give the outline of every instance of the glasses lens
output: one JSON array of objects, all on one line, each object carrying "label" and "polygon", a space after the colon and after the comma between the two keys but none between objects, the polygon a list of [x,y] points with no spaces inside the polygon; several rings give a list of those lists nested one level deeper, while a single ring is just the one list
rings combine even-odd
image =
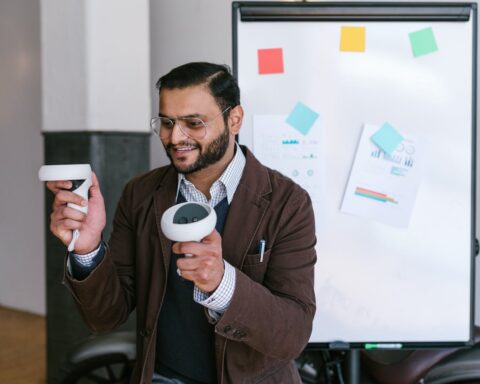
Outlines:
[{"label": "glasses lens", "polygon": [[176,121],[165,117],[156,117],[151,119],[151,123],[150,124],[153,132],[158,135],[162,138],[166,138],[170,136],[176,123],[178,122],[178,125],[183,134],[191,138],[196,139],[203,139],[206,135],[206,125],[201,119],[197,118],[181,118]]},{"label": "glasses lens", "polygon": [[175,124],[175,121],[165,117],[156,117],[151,120],[151,127],[154,133],[155,133],[161,137],[166,137],[170,135],[173,128]]},{"label": "glasses lens", "polygon": [[168,118],[164,117],[159,117],[160,129],[163,130],[170,130],[174,128],[175,122],[172,120]]},{"label": "glasses lens", "polygon": [[151,119],[150,124],[151,128],[154,133],[158,135],[160,131],[160,125],[159,118],[157,117],[155,117]]},{"label": "glasses lens", "polygon": [[203,139],[206,135],[206,124],[201,119],[197,118],[184,118],[180,120],[180,126],[183,132],[188,136],[194,139]]}]

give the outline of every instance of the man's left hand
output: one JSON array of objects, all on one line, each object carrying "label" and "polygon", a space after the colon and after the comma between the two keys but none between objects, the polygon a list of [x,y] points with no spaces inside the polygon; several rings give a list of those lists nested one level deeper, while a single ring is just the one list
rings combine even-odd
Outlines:
[{"label": "man's left hand", "polygon": [[174,244],[172,248],[173,252],[180,254],[189,254],[193,256],[179,258],[177,261],[177,266],[183,278],[193,282],[201,290],[209,293],[213,292],[219,286],[224,274],[224,264],[222,254],[222,239],[219,233],[214,228],[213,232],[208,235],[199,242],[179,242]]}]

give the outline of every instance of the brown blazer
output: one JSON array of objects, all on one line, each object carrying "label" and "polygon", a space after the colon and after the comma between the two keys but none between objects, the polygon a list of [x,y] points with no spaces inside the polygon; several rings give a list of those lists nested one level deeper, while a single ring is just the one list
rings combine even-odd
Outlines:
[{"label": "brown blazer", "polygon": [[[223,258],[237,269],[235,290],[230,306],[218,322],[214,323],[216,362],[219,383],[254,383],[289,384],[301,382],[293,361],[303,350],[310,337],[315,308],[314,285],[314,264],[316,260],[314,215],[309,195],[291,180],[260,164],[249,150],[241,147],[246,156],[246,166],[239,185],[231,203],[222,238]],[[115,213],[113,230],[104,259],[85,280],[77,281],[65,274],[65,281],[76,301],[84,319],[91,329],[98,331],[110,330],[123,323],[135,307],[137,315],[137,360],[131,383],[150,383],[154,368],[156,326],[164,295],[172,244],[161,232],[159,224],[163,212],[176,202],[177,174],[173,167],[167,166],[149,172],[130,181],[126,186]],[[266,249],[262,263],[257,251],[260,239],[266,239]]]}]

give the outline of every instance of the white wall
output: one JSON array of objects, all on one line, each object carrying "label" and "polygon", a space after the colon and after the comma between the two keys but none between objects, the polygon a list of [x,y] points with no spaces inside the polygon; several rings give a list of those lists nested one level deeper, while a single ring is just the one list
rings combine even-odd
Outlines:
[{"label": "white wall", "polygon": [[41,130],[41,81],[39,5],[37,0],[1,0],[0,5],[0,174],[0,305],[21,309],[40,314],[45,314],[44,232],[44,216],[43,187],[37,178],[37,172],[43,158]]},{"label": "white wall", "polygon": [[86,65],[85,6],[84,2],[71,0],[59,1],[41,0],[41,34],[42,68],[43,130],[48,131],[82,130],[86,128],[87,107],[86,99],[87,89],[85,80],[86,74]]},{"label": "white wall", "polygon": [[87,129],[97,131],[101,130],[112,131],[143,132],[149,132],[150,109],[149,86],[150,74],[149,5],[149,0],[87,0],[86,24],[87,48],[87,77],[86,81],[88,92]]},{"label": "white wall", "polygon": [[42,91],[43,99],[43,131],[112,131],[149,132],[150,107],[149,88],[150,79],[149,0],[88,0],[84,1],[70,0],[41,0],[43,83]]}]

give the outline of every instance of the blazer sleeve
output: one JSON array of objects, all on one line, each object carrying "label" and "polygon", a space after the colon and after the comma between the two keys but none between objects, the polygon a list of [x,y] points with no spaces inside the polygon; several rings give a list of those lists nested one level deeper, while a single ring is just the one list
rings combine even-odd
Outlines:
[{"label": "blazer sleeve", "polygon": [[314,214],[310,198],[306,192],[297,190],[284,206],[278,222],[278,234],[274,243],[269,250],[268,264],[262,283],[256,282],[240,270],[237,270],[235,291],[230,306],[216,324],[216,332],[228,339],[245,343],[252,348],[273,358],[289,360],[298,357],[305,347],[310,337],[315,310],[314,277],[314,265],[316,261],[315,243],[316,245]]},{"label": "blazer sleeve", "polygon": [[65,267],[64,274],[64,283],[72,294],[83,318],[87,325],[94,331],[101,331],[112,330],[127,320],[128,316],[135,306],[135,261],[134,257],[135,251],[135,236],[131,220],[132,183],[128,183],[124,190],[114,215],[113,230],[102,261],[84,280],[77,280],[71,277]]}]

